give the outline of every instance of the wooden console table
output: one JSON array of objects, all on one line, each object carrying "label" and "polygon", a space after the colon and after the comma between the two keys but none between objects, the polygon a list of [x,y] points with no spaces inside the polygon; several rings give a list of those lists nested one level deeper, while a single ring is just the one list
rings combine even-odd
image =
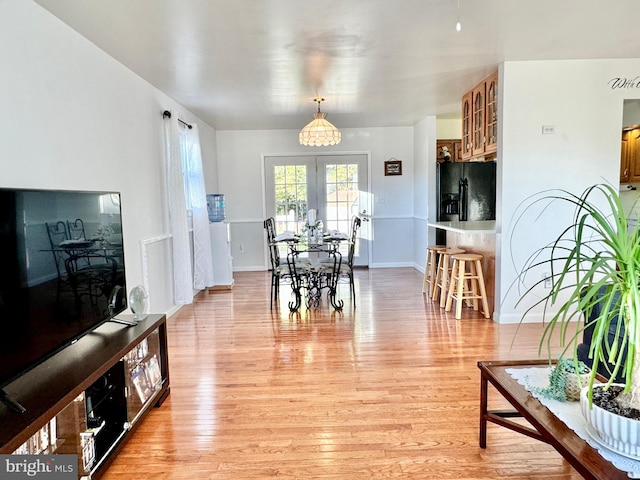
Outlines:
[{"label": "wooden console table", "polygon": [[[479,447],[486,448],[488,421],[552,445],[585,479],[628,479],[627,474],[614,466],[583,440],[534,397],[505,370],[511,368],[524,368],[548,365],[547,360],[530,360],[526,361],[481,361],[477,363],[481,373],[480,406],[480,422]],[[488,410],[488,387],[489,382],[516,410],[514,411]],[[515,417],[521,417],[527,420],[533,428],[526,427],[509,419]]]}]

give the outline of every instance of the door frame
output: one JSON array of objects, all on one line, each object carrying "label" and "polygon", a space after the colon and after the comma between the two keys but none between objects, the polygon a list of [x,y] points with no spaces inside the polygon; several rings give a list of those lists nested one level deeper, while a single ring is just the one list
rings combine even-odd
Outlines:
[{"label": "door frame", "polygon": [[[302,152],[276,153],[261,153],[261,178],[262,200],[262,218],[266,218],[266,176],[265,157],[275,157],[328,156],[355,155],[366,155],[367,171],[367,194],[369,198],[369,209],[367,217],[368,221],[364,221],[361,228],[361,232],[366,229],[370,239],[369,247],[367,253],[367,265],[370,266],[372,262],[373,220],[374,222],[374,202],[372,201],[371,188],[372,173],[371,164],[371,151],[336,151],[313,152],[306,151]],[[265,268],[268,269],[268,253],[266,243],[264,247]]]}]

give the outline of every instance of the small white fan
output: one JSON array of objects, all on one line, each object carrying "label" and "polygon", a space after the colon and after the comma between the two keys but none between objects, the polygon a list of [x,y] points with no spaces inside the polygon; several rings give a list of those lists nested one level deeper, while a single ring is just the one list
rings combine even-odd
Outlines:
[{"label": "small white fan", "polygon": [[145,289],[142,285],[138,285],[131,290],[129,296],[129,306],[133,314],[136,321],[139,321],[146,318],[148,303],[148,295]]}]

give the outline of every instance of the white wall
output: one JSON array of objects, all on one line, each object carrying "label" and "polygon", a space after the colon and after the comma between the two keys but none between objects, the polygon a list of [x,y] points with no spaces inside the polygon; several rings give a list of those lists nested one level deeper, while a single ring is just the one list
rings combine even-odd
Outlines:
[{"label": "white wall", "polygon": [[427,221],[435,220],[437,211],[435,194],[436,188],[436,119],[432,116],[420,121],[414,128],[414,155],[415,163],[413,175],[414,179],[413,187],[414,191],[414,249],[413,256],[415,268],[423,272],[426,258],[426,246],[435,243],[435,229],[427,227]]},{"label": "white wall", "polygon": [[436,131],[437,139],[460,139],[462,132],[462,119],[460,118],[455,119],[441,118],[437,118],[436,123]]},{"label": "white wall", "polygon": [[219,176],[218,171],[217,153],[216,134],[215,130],[202,122],[198,122],[198,126],[201,146],[201,152],[203,160],[203,171],[205,179],[205,185],[206,193],[218,193],[219,187],[218,180]]},{"label": "white wall", "polygon": [[[498,246],[496,272],[496,320],[502,323],[519,321],[526,305],[514,307],[518,294],[516,289],[509,290],[515,280],[518,269],[529,255],[552,239],[566,223],[564,212],[554,207],[537,220],[533,211],[528,212],[512,238],[511,231],[518,205],[528,197],[545,189],[560,188],[579,194],[587,187],[596,183],[607,182],[617,185],[619,181],[620,147],[620,135],[622,123],[623,99],[638,97],[640,90],[636,84],[633,88],[611,89],[611,80],[619,77],[636,78],[640,73],[640,60],[606,60],[507,62],[500,69],[501,96],[500,100],[498,160]],[[542,317],[541,308],[537,308],[526,318],[537,321]],[[542,125],[555,125],[556,134],[542,134]]]},{"label": "white wall", "polygon": [[[413,266],[413,211],[414,205],[413,174],[414,168],[412,127],[387,127],[389,128],[342,129],[342,143],[332,147],[303,147],[298,144],[298,130],[240,131],[217,131],[218,168],[220,192],[225,194],[227,220],[231,225],[233,270],[261,270],[266,268],[267,262],[263,229],[264,212],[264,171],[262,163],[262,156],[300,154],[369,152],[371,157],[370,172],[371,183],[370,188],[373,195],[373,242],[370,267]],[[384,176],[383,163],[392,158],[402,160],[403,176]]]},{"label": "white wall", "polygon": [[[24,187],[81,190],[113,190],[122,192],[124,244],[128,288],[143,283],[141,240],[169,234],[164,194],[164,148],[162,110],[171,109],[188,123],[198,120],[180,106],[85,39],[35,3],[23,0],[2,0],[0,4],[0,57],[2,61],[0,80],[0,104],[3,108],[0,124],[0,187]],[[148,258],[153,269],[151,307],[154,312],[166,312],[174,308],[168,244],[152,248],[162,256]],[[202,150],[205,163],[212,160],[214,167],[207,166],[209,182],[215,183],[215,131],[198,121],[203,140]]]}]

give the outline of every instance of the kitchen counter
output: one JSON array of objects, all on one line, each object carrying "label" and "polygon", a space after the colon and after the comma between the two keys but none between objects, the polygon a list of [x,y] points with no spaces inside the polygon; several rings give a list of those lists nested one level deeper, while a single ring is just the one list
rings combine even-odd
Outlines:
[{"label": "kitchen counter", "polygon": [[459,248],[468,253],[477,253],[483,255],[482,266],[490,311],[493,312],[494,308],[495,286],[495,259],[496,225],[496,221],[442,221],[438,222],[428,222],[428,226],[446,232],[446,246],[453,248]]},{"label": "kitchen counter", "polygon": [[428,226],[453,232],[465,234],[496,234],[495,225],[495,221],[456,221],[429,222]]}]

